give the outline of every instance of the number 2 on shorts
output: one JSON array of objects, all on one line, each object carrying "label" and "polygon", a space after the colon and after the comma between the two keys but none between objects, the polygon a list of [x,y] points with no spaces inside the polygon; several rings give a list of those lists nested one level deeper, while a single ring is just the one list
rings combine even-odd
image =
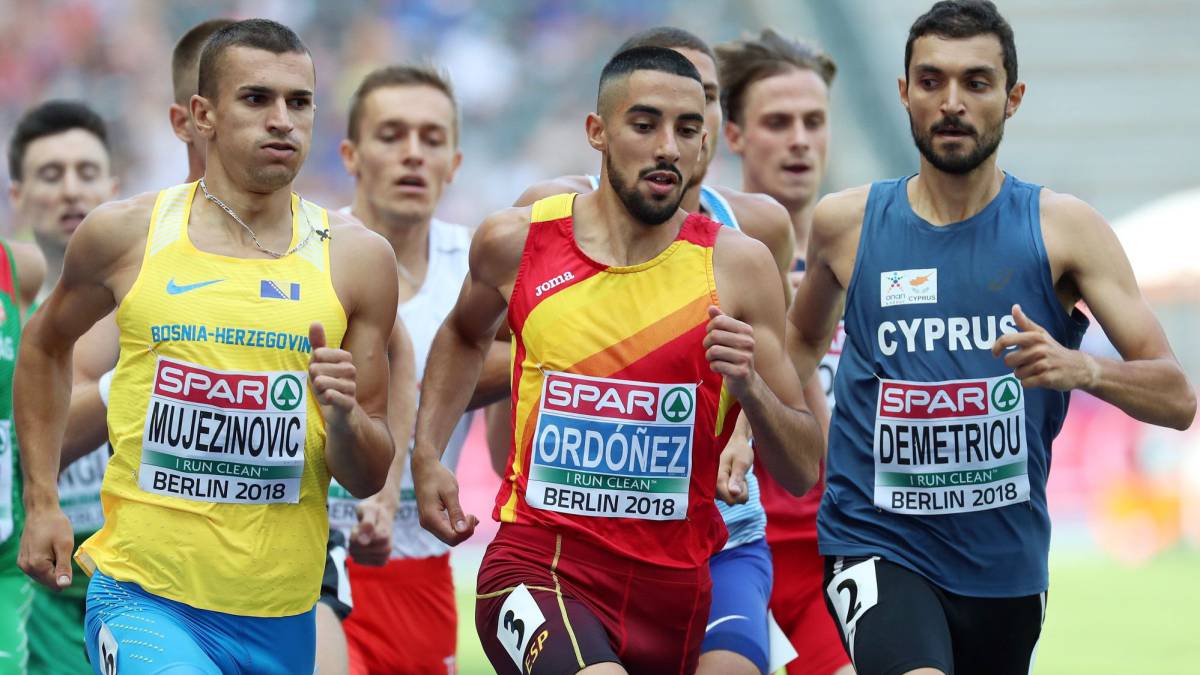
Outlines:
[{"label": "number 2 on shorts", "polygon": [[851,566],[834,575],[825,589],[835,610],[852,660],[854,653],[854,639],[859,618],[878,603],[878,588],[876,576],[875,557]]},{"label": "number 2 on shorts", "polygon": [[523,659],[528,637],[536,632],[545,622],[545,617],[526,586],[522,583],[512,591],[501,607],[497,627],[496,637],[515,663],[519,671],[523,671]]}]

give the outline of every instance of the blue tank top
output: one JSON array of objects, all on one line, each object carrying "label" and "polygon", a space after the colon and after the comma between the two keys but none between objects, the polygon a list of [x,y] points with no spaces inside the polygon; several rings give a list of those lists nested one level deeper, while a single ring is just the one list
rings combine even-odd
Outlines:
[{"label": "blue tank top", "polygon": [[[764,538],[767,519],[761,501],[758,480],[751,469],[746,476],[748,499],[746,503],[730,506],[719,499],[715,502],[728,530],[728,539],[723,551]],[[700,205],[710,218],[731,229],[741,230],[731,205],[716,189],[702,184],[700,194]],[[599,187],[599,177],[595,175],[587,175],[593,191]]]},{"label": "blue tank top", "polygon": [[968,596],[1003,597],[1031,595],[1047,590],[1050,526],[1045,490],[1053,439],[1060,430],[1070,395],[1041,388],[1025,389],[990,347],[1001,334],[1018,332],[1010,311],[1014,303],[1062,344],[1077,349],[1088,321],[1077,312],[1068,316],[1057,299],[1042,237],[1039,210],[1039,187],[1007,175],[997,196],[974,217],[939,228],[920,218],[909,205],[905,178],[873,184],[868,196],[856,261],[846,300],[845,341],[835,385],[837,403],[830,432],[826,488],[817,519],[821,554],[844,556],[877,555],[914,570],[950,592]]}]

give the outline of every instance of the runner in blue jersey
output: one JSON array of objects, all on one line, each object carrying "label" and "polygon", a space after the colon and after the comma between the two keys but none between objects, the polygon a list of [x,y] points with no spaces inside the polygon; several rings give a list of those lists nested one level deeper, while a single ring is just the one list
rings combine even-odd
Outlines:
[{"label": "runner in blue jersey", "polygon": [[[1158,322],[1141,296],[1125,253],[1105,220],[1082,201],[1017,179],[997,167],[996,155],[1006,119],[1016,113],[1022,99],[1012,30],[990,1],[939,2],[911,26],[899,90],[921,158],[919,174],[827,196],[816,210],[806,272],[792,307],[789,347],[801,377],[811,379],[845,304],[846,339],[835,386],[837,400],[829,444],[826,491],[818,517],[820,551],[826,558],[826,598],[859,675],[902,673],[1029,673],[1044,616],[1050,527],[1045,490],[1053,439],[1062,426],[1071,389],[1085,390],[1144,422],[1185,429],[1195,417],[1196,398]],[[1090,356],[1076,349],[1087,322],[1075,307],[1083,300],[1121,354],[1118,360]]]}]

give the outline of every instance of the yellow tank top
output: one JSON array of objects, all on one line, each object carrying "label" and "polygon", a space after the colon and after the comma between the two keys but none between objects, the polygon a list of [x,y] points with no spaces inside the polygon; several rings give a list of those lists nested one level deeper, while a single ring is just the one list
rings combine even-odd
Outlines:
[{"label": "yellow tank top", "polygon": [[[82,544],[76,558],[90,574],[96,569],[117,580],[135,582],[150,593],[203,609],[248,616],[290,616],[310,610],[317,599],[323,569],[328,520],[324,502],[330,480],[324,454],[326,436],[320,409],[308,391],[309,325],[316,320],[324,324],[329,346],[340,346],[348,321],[331,282],[327,238],[313,236],[303,248],[281,259],[240,259],[199,251],[187,235],[195,182],[163,190],[156,199],[140,274],[117,310],[121,351],[111,390],[108,414],[109,435],[114,451],[101,488],[105,526]],[[293,237],[289,250],[311,229],[328,230],[326,211],[292,195]]]}]

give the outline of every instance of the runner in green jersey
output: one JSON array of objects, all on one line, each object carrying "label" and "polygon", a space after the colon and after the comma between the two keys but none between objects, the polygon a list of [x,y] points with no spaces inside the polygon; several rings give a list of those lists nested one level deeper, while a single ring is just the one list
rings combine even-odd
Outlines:
[{"label": "runner in green jersey", "polygon": [[26,627],[33,598],[33,584],[17,566],[20,536],[24,515],[21,503],[21,486],[15,432],[12,420],[12,379],[23,316],[34,299],[45,272],[45,261],[33,245],[0,241],[0,675],[25,673],[28,657]]},{"label": "runner in green jersey", "polygon": [[[19,229],[31,229],[45,254],[49,272],[28,285],[21,279],[21,288],[34,298],[45,279],[56,281],[69,239],[83,217],[97,205],[115,196],[115,180],[111,177],[105,125],[98,115],[80,102],[50,101],[29,110],[20,120],[13,135],[9,160],[14,183],[13,208]],[[22,639],[28,637],[28,672],[43,675],[65,675],[89,671],[83,646],[82,619],[87,576],[75,574],[75,583],[58,594],[31,583],[21,591],[28,596]],[[98,451],[68,467],[62,476],[60,494],[79,538],[86,538],[100,525],[99,483],[107,457],[106,451]],[[8,545],[13,551],[1,562],[4,576],[24,577],[16,565],[19,532]],[[12,362],[7,360],[0,378],[6,399],[11,393]],[[8,337],[4,338],[0,357],[8,358]],[[12,502],[19,508],[22,498],[18,485]],[[12,595],[0,588],[0,606]],[[11,404],[5,404],[5,419],[11,418]],[[19,482],[20,471],[13,468],[14,483]],[[15,313],[6,318],[6,326],[15,319]],[[89,450],[100,444],[94,441]]]}]

